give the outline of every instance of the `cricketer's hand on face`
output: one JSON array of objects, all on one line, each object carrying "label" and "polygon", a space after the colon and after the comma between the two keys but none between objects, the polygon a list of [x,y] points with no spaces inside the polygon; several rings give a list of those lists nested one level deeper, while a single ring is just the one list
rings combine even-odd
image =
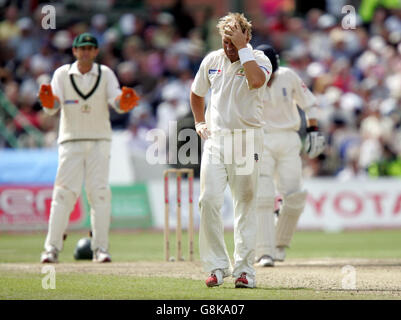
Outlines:
[{"label": "cricketer's hand on face", "polygon": [[243,32],[240,27],[238,23],[234,24],[236,25],[230,25],[226,28],[224,33],[225,37],[229,38],[235,47],[239,50],[247,47],[248,37],[246,30]]}]

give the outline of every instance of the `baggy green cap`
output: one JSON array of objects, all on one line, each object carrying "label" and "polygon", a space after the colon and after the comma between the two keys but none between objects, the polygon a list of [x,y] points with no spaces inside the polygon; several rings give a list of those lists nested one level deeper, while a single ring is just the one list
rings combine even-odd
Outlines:
[{"label": "baggy green cap", "polygon": [[88,33],[83,33],[77,36],[76,36],[73,42],[73,47],[77,47],[88,46],[93,46],[97,48],[98,46],[98,42],[97,40],[92,34]]}]

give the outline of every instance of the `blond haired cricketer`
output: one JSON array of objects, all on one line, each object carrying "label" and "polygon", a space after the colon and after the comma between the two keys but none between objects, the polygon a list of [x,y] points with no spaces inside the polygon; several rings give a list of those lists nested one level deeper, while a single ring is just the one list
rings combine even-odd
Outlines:
[{"label": "blond haired cricketer", "polygon": [[[255,284],[255,270],[253,266],[255,257],[256,225],[256,215],[254,209],[259,172],[259,161],[263,148],[263,100],[266,92],[265,86],[272,72],[271,63],[261,51],[253,50],[249,43],[251,36],[251,24],[241,13],[230,13],[220,19],[217,26],[222,38],[222,49],[211,52],[204,58],[194,80],[190,97],[197,133],[205,140],[200,173],[201,192],[199,201],[200,211],[200,257],[205,271],[209,273],[206,283],[207,287],[221,286],[225,277],[232,275],[235,279],[235,287],[244,287],[253,288]],[[221,215],[224,193],[228,183],[233,197],[234,217],[234,266],[231,262],[224,239],[224,227]],[[211,89],[211,100],[205,115],[205,96]]]}]

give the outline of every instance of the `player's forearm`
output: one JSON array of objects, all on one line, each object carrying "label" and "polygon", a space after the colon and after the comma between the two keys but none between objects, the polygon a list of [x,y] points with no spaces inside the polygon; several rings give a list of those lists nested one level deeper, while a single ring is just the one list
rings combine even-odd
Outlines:
[{"label": "player's forearm", "polygon": [[204,111],[205,100],[204,97],[201,97],[195,94],[191,91],[190,97],[190,101],[192,112],[194,117],[195,123],[204,122],[205,122],[205,118]]},{"label": "player's forearm", "polygon": [[265,82],[266,78],[265,74],[259,66],[255,60],[253,61],[249,61],[244,64],[243,64],[245,75],[248,81],[249,87],[253,89],[257,89],[263,86]]},{"label": "player's forearm", "polygon": [[313,105],[304,109],[307,119],[308,119],[307,122],[308,127],[318,127],[318,108],[316,104],[313,104]]},{"label": "player's forearm", "polygon": [[121,113],[125,113],[124,111],[120,110],[120,107],[118,98],[121,94],[121,90],[118,88],[109,93],[108,94],[108,99],[107,99],[109,106],[111,106],[116,112]]}]

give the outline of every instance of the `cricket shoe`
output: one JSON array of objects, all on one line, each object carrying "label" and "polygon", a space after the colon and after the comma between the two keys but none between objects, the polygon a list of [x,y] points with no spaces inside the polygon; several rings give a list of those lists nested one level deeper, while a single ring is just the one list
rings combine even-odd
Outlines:
[{"label": "cricket shoe", "polygon": [[93,261],[96,262],[102,263],[111,262],[111,257],[109,253],[105,250],[99,248],[95,250],[93,254]]},{"label": "cricket shoe", "polygon": [[275,256],[274,260],[277,261],[283,262],[285,260],[286,256],[285,247],[276,247]]},{"label": "cricket shoe", "polygon": [[42,252],[40,261],[42,262],[40,263],[58,263],[58,251],[56,248],[52,247],[52,249],[48,251]]},{"label": "cricket shoe", "polygon": [[264,255],[257,261],[256,265],[260,267],[274,267],[274,261],[272,257],[268,255]]},{"label": "cricket shoe", "polygon": [[243,272],[235,281],[235,288],[254,288],[256,284],[254,279],[250,277],[247,273]]},{"label": "cricket shoe", "polygon": [[207,287],[213,287],[222,285],[224,281],[223,279],[224,273],[221,269],[215,269],[217,270],[213,270],[209,277],[207,278],[205,282]]}]

